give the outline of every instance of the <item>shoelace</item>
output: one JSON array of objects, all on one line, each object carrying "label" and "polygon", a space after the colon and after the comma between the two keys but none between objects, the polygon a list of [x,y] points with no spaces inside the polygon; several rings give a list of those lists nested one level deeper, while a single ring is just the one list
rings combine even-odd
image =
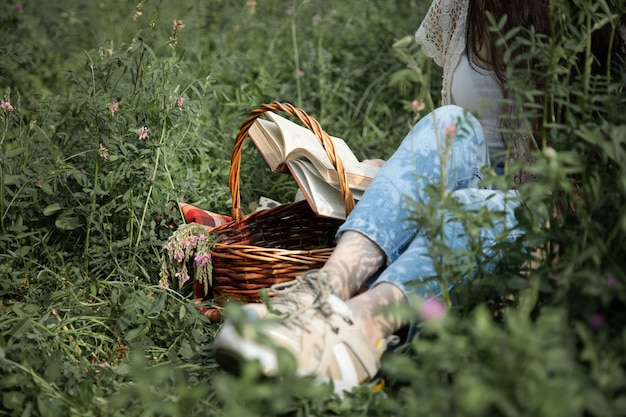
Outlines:
[{"label": "shoelace", "polygon": [[292,313],[285,319],[284,324],[288,326],[297,326],[310,333],[310,317],[304,315],[309,311],[313,310],[321,316],[324,321],[328,323],[336,334],[340,329],[330,323],[330,316],[337,315],[352,326],[353,320],[349,315],[335,310],[329,302],[329,297],[334,294],[331,285],[328,283],[326,274],[322,272],[323,275],[309,282],[315,294],[315,299],[311,305],[300,308]]},{"label": "shoelace", "polygon": [[279,305],[292,305],[297,310],[301,309],[302,300],[301,299],[302,293],[308,293],[315,297],[318,289],[318,280],[326,280],[326,273],[315,270],[309,272],[290,281],[282,283],[274,284],[270,287],[270,291],[275,294],[270,302],[270,309],[272,304]]}]

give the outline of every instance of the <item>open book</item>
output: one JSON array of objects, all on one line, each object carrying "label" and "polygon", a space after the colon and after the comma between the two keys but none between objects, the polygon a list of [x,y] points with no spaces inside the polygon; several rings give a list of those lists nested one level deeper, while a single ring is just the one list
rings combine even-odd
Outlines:
[{"label": "open book", "polygon": [[[271,169],[276,172],[290,172],[297,182],[300,189],[312,208],[317,214],[338,218],[345,218],[345,210],[339,189],[339,182],[337,173],[329,159],[319,139],[310,130],[272,112],[265,112],[269,120],[259,118],[254,121],[248,133]],[[348,184],[356,201],[360,198],[379,168],[359,161],[344,140],[331,136],[340,159],[344,165]]]}]

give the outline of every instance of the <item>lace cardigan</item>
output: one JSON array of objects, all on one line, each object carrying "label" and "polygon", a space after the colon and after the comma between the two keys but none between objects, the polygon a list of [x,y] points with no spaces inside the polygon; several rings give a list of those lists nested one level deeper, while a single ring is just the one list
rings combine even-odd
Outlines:
[{"label": "lace cardigan", "polygon": [[427,56],[433,59],[435,63],[443,68],[442,95],[442,105],[451,104],[451,85],[452,75],[466,46],[466,22],[469,5],[468,0],[434,0],[415,35],[416,41],[421,45],[424,52]]}]

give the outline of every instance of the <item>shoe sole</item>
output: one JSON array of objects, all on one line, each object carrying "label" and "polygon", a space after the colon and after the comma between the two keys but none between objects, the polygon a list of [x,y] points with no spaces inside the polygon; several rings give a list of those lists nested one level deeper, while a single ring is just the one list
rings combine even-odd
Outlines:
[{"label": "shoe sole", "polygon": [[[271,377],[276,375],[278,371],[277,357],[275,353],[268,349],[254,342],[247,340],[240,336],[234,327],[226,323],[223,326],[214,342],[213,349],[213,354],[214,358],[221,368],[225,371],[235,375],[241,375],[242,362],[251,361],[259,363],[264,377]],[[323,384],[327,384],[332,383],[335,394],[341,398],[345,398],[345,392],[350,392],[356,385],[353,383],[340,380],[332,380],[319,376],[313,375],[301,369],[297,369],[296,374],[301,377],[309,377],[314,376],[316,383]]]},{"label": "shoe sole", "polygon": [[214,358],[219,365],[227,372],[235,374],[240,374],[242,363],[246,361],[257,361],[261,366],[262,372],[264,376],[273,376],[277,371],[277,361],[276,354],[258,344],[244,338],[240,336],[234,327],[226,323],[220,331],[218,337],[214,340],[213,351]]}]

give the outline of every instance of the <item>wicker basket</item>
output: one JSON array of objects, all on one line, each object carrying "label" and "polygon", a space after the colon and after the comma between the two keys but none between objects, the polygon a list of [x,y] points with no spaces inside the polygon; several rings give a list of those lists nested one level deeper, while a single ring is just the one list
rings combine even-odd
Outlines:
[{"label": "wicker basket", "polygon": [[259,301],[260,290],[277,283],[289,281],[308,270],[321,267],[331,254],[335,244],[334,236],[342,220],[316,215],[306,201],[285,204],[242,217],[240,193],[240,170],[242,150],[250,127],[254,121],[268,111],[282,111],[298,119],[319,138],[338,174],[342,196],[347,214],[354,208],[354,200],[347,183],[344,167],[335,150],[333,143],[328,134],[323,131],[318,122],[303,111],[287,103],[264,104],[252,111],[241,127],[232,152],[229,185],[232,195],[232,211],[233,221],[213,228],[211,232],[219,236],[220,240],[212,250],[213,278],[211,289],[213,298],[219,302],[235,299],[245,302]]}]

